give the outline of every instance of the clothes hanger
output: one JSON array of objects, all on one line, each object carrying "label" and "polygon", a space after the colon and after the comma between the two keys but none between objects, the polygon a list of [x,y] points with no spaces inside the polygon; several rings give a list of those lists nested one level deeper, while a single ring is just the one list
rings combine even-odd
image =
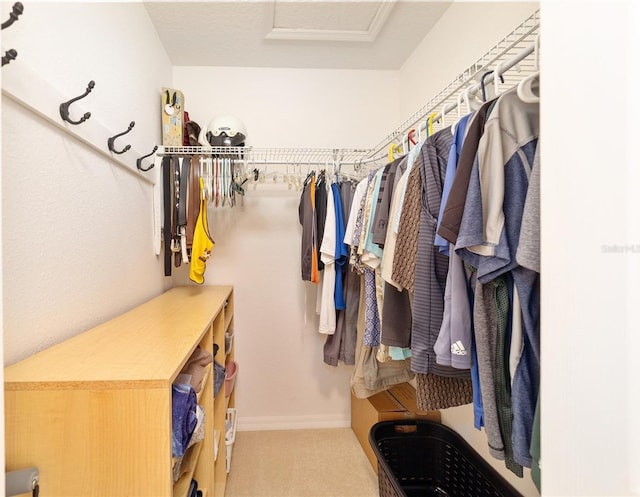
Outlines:
[{"label": "clothes hanger", "polygon": [[456,109],[457,115],[456,122],[452,125],[451,129],[452,135],[455,135],[455,131],[459,122],[461,118],[461,110],[462,102],[464,98],[464,94],[462,91],[458,96],[456,100]]},{"label": "clothes hanger", "polygon": [[428,117],[427,122],[428,129],[427,136],[429,136],[433,135],[433,121],[437,114],[436,112],[432,112]]},{"label": "clothes hanger", "polygon": [[[493,93],[488,91],[490,88],[485,86],[485,78],[495,71],[491,70],[484,73],[481,78],[480,85],[482,92],[482,98],[483,102],[488,102],[486,101],[494,98]],[[499,77],[501,83],[504,83],[504,77],[500,74],[493,77]]]},{"label": "clothes hanger", "polygon": [[521,100],[526,103],[537,103],[541,100],[539,94],[540,90],[539,51],[540,36],[539,33],[536,37],[534,44],[534,67],[535,71],[530,75],[526,77],[518,83],[517,90],[517,94],[520,99]]},{"label": "clothes hanger", "polygon": [[467,113],[475,112],[480,106],[475,97],[472,101],[470,94],[473,89],[474,91],[474,84],[465,89],[464,94],[464,101],[467,108]]},{"label": "clothes hanger", "polygon": [[302,185],[306,187],[309,182],[312,178],[315,178],[315,170],[309,171],[309,165],[307,168],[307,175]]},{"label": "clothes hanger", "polygon": [[333,181],[338,182],[339,182],[339,176],[341,173],[341,165],[339,161],[335,160],[333,162],[333,177],[334,175]]},{"label": "clothes hanger", "polygon": [[289,164],[287,164],[285,173],[283,175],[283,183],[287,184],[288,189],[291,190],[292,186],[291,181],[290,183],[289,168]]},{"label": "clothes hanger", "polygon": [[208,157],[205,164],[207,169],[206,176],[207,174],[207,182],[206,186],[207,190],[207,198],[209,203],[213,202],[214,191],[213,188],[213,176],[214,178],[213,169],[213,158]]},{"label": "clothes hanger", "polygon": [[494,71],[494,76],[493,81],[494,83],[495,97],[498,97],[500,94],[500,80],[504,81],[504,77],[503,79],[502,74],[503,73],[502,68],[505,63],[504,61],[497,65]]},{"label": "clothes hanger", "polygon": [[402,144],[397,144],[391,143],[388,150],[388,158],[389,162],[393,162],[395,159],[395,155],[398,151],[402,156],[403,151]]},{"label": "clothes hanger", "polygon": [[395,144],[391,143],[389,146],[388,151],[388,159],[389,163],[394,161],[394,154]]},{"label": "clothes hanger", "polygon": [[407,138],[409,143],[414,146],[418,144],[417,143],[415,139],[414,141],[413,135],[414,135],[416,131],[415,129],[411,129],[408,134]]},{"label": "clothes hanger", "polygon": [[540,89],[539,85],[541,80],[539,78],[540,74],[538,71],[526,77],[518,83],[517,90],[517,94],[520,99],[521,100],[526,103],[537,103],[540,101],[540,97],[539,93]]}]

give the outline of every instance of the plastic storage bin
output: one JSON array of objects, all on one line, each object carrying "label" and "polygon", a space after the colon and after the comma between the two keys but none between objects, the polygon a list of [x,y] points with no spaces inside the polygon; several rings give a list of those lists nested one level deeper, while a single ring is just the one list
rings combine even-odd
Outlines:
[{"label": "plastic storage bin", "polygon": [[238,369],[238,364],[234,361],[228,361],[225,365],[225,396],[228,397],[230,396],[233,390]]},{"label": "plastic storage bin", "polygon": [[232,348],[233,342],[233,334],[228,333],[230,332],[225,332],[225,350],[226,354],[229,354]]},{"label": "plastic storage bin", "polygon": [[236,432],[237,428],[237,410],[234,408],[228,408],[226,416],[226,434],[225,438],[226,448],[226,472],[229,473],[231,468],[231,460],[233,448],[235,441]]},{"label": "plastic storage bin", "polygon": [[370,430],[369,440],[378,461],[379,497],[523,497],[508,483],[459,435],[447,427],[435,422],[416,420],[397,420],[376,423]]}]

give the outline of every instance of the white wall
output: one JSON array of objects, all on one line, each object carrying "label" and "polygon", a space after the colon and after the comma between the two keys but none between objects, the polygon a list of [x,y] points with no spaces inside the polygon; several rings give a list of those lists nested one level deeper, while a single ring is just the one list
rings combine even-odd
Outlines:
[{"label": "white wall", "polygon": [[[542,8],[541,63],[542,67],[541,142],[542,287],[542,436],[543,494],[551,496],[617,496],[640,495],[640,473],[638,417],[640,374],[638,356],[638,283],[640,250],[638,145],[640,102],[636,84],[640,68],[640,9],[635,1],[560,2],[543,0]],[[606,115],[604,122],[595,116]]]},{"label": "white wall", "polygon": [[[342,365],[335,369],[323,363],[324,336],[318,334],[315,310],[316,285],[302,282],[300,274],[300,244],[301,230],[298,218],[299,191],[289,190],[282,184],[266,183],[248,191],[244,207],[209,210],[209,221],[216,246],[207,267],[206,284],[229,283],[235,285],[235,351],[240,370],[235,388],[240,429],[288,428],[322,426],[348,426],[350,421],[349,381],[353,368]],[[384,135],[396,118],[397,71],[369,71],[174,67],[174,85],[185,93],[186,108],[193,120],[204,126],[214,116],[231,113],[241,118],[247,127],[250,144],[257,147],[359,148],[371,146],[372,141]],[[187,283],[185,269],[177,272],[176,281]]]},{"label": "white wall", "polygon": [[191,118],[204,127],[212,118],[220,115],[233,114],[243,121],[248,131],[248,144],[256,147],[369,148],[372,141],[386,133],[397,117],[397,95],[398,71],[335,70],[313,69],[211,67],[174,67],[174,84],[185,93],[185,106]]},{"label": "white wall", "polygon": [[423,105],[427,103],[463,71],[482,56],[538,8],[539,2],[492,1],[494,2],[462,0],[454,2],[403,65],[400,71],[400,110],[402,119],[408,118]]},{"label": "white wall", "polygon": [[[152,186],[132,174],[3,95],[2,100],[2,163],[4,351],[5,364],[10,364],[116,315],[161,292],[171,281],[165,279],[159,258],[154,254],[152,240]],[[3,49],[16,48],[19,57],[1,70],[4,76],[28,66],[42,78],[43,85],[54,87],[70,98],[82,93],[91,79],[96,80],[95,90],[84,100],[94,116],[80,126],[91,127],[98,121],[115,133],[123,131],[131,120],[137,121],[134,130],[117,143],[148,153],[154,144],[160,142],[159,107],[160,87],[171,83],[171,66],[142,4],[121,4],[26,2],[24,13],[14,25],[2,32]],[[2,17],[7,19],[12,3],[2,2]],[[135,157],[128,153],[121,157],[135,168]],[[71,106],[72,117],[77,118],[77,108]]]}]

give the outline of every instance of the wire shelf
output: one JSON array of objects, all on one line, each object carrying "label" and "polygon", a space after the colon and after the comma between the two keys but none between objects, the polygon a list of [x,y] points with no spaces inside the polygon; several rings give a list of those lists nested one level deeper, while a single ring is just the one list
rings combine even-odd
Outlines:
[{"label": "wire shelf", "polygon": [[229,147],[203,147],[199,146],[177,147],[167,147],[160,148],[157,155],[175,155],[184,156],[201,155],[242,160],[249,164],[301,165],[324,166],[332,166],[346,164],[356,165],[360,163],[370,162],[369,157],[371,150],[367,149],[279,148]]},{"label": "wire shelf", "polygon": [[[426,126],[426,120],[431,114],[435,114],[433,121],[443,128],[454,124],[461,117],[459,101],[465,90],[470,97],[480,93],[482,76],[499,67],[504,82],[500,83],[502,88],[514,87],[520,80],[538,70],[536,57],[529,57],[535,51],[540,25],[540,14],[538,9],[486,53],[467,68],[430,100],[389,134],[374,147],[369,149],[303,148],[208,147],[160,147],[157,155],[205,155],[222,158],[230,158],[244,161],[248,164],[295,166],[299,165],[337,167],[344,165],[354,166],[356,170],[360,170],[360,166],[374,163],[386,159],[388,147],[392,144],[398,144],[405,140],[411,129],[423,130]],[[491,93],[494,72],[484,77],[485,89]]]},{"label": "wire shelf", "polygon": [[[461,73],[451,82],[430,100],[371,149],[371,156],[376,156],[387,149],[390,144],[398,142],[407,135],[410,130],[423,125],[430,114],[436,113],[435,120],[441,118],[443,108],[450,111],[458,107],[458,98],[466,88],[470,88],[470,94],[477,93],[480,89],[480,83],[483,74],[503,64],[501,72],[504,79],[503,88],[508,88],[515,85],[526,76],[537,70],[536,61],[528,56],[533,52],[540,25],[540,14],[538,9],[491,49]],[[445,118],[440,120],[440,126],[445,127],[453,124],[461,117],[457,112],[453,114],[445,114]],[[485,79],[485,87],[493,81],[493,73]],[[506,71],[514,67],[516,71]]]}]

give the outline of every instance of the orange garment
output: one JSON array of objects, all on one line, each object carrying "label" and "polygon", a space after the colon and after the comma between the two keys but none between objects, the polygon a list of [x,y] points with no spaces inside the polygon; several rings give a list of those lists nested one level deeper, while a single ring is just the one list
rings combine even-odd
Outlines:
[{"label": "orange garment", "polygon": [[312,176],[310,186],[310,197],[314,223],[313,221],[312,234],[312,249],[311,282],[315,283],[319,283],[318,254],[317,225],[316,221],[315,194],[316,185],[315,180],[315,176]]}]

